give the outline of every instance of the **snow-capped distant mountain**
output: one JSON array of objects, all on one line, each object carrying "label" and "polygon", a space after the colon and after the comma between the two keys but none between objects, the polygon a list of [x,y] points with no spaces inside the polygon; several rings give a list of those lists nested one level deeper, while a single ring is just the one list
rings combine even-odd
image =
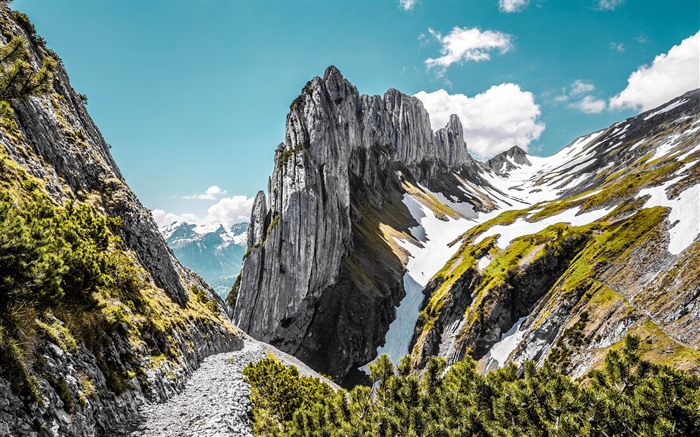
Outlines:
[{"label": "snow-capped distant mountain", "polygon": [[199,225],[182,222],[174,222],[159,229],[170,247],[181,262],[200,275],[224,298],[227,294],[241,269],[242,258],[246,250],[246,234],[248,227],[248,223],[238,223],[227,229],[222,225]]}]

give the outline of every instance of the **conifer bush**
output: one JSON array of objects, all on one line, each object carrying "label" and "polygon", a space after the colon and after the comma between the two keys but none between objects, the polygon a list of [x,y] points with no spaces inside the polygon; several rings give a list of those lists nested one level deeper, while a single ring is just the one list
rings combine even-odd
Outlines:
[{"label": "conifer bush", "polygon": [[340,389],[336,392],[318,379],[300,376],[294,367],[286,367],[273,356],[249,366],[243,371],[247,382],[251,385],[252,417],[255,432],[259,435],[292,436],[560,436],[636,435],[643,436],[697,435],[700,430],[700,377],[662,365],[651,364],[640,359],[638,337],[628,336],[622,350],[609,352],[600,369],[592,371],[586,378],[576,382],[549,362],[540,368],[530,361],[519,368],[513,364],[485,375],[476,372],[476,362],[469,356],[447,368],[444,358],[431,357],[420,375],[410,370],[410,360],[404,357],[396,370],[386,354],[369,367],[372,387],[358,386],[349,391]]}]

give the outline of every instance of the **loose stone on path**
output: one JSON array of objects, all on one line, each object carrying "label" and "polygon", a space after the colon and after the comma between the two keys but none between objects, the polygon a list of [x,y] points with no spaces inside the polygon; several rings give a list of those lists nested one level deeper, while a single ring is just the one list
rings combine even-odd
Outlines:
[{"label": "loose stone on path", "polygon": [[186,385],[183,391],[163,404],[144,404],[141,410],[144,420],[136,431],[131,432],[132,437],[152,436],[169,437],[201,436],[205,437],[234,436],[253,436],[247,416],[250,407],[248,386],[243,381],[242,371],[248,363],[257,361],[266,357],[269,346],[246,338],[243,349],[233,352],[214,355],[205,359]]}]

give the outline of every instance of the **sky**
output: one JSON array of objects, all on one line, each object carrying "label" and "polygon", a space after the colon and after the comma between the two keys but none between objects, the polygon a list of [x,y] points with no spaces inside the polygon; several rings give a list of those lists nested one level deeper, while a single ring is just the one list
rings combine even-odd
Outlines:
[{"label": "sky", "polygon": [[290,104],[307,81],[334,64],[363,94],[382,94],[391,87],[422,99],[435,129],[444,125],[452,112],[461,117],[470,154],[483,160],[517,144],[534,155],[549,156],[579,137],[661,104],[688,90],[700,87],[700,0],[453,0],[307,0],[303,1],[169,0],[17,0],[10,6],[28,14],[38,31],[63,60],[74,88],[88,96],[88,109],[106,139],[126,181],[161,225],[176,220],[230,225],[248,219],[254,193],[266,189],[276,147],[283,139],[285,119]]}]

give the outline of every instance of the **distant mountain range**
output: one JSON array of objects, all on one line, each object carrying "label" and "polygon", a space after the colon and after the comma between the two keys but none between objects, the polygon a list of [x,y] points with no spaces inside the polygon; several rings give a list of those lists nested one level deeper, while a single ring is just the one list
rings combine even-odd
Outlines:
[{"label": "distant mountain range", "polygon": [[238,223],[227,229],[222,225],[199,225],[182,222],[174,222],[159,229],[178,259],[189,268],[204,278],[217,292],[220,296],[225,297],[240,271],[243,257],[246,250],[246,235],[248,227],[248,223]]}]

